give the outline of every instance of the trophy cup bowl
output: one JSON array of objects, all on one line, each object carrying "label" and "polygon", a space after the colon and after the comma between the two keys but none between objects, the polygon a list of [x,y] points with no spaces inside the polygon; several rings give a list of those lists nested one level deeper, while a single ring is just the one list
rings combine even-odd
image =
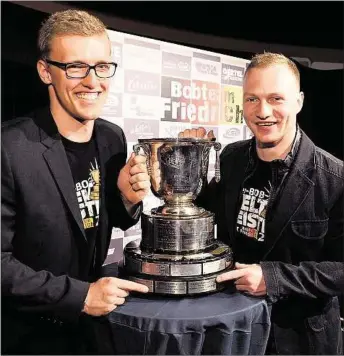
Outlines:
[{"label": "trophy cup bowl", "polygon": [[147,168],[151,181],[151,189],[154,195],[162,200],[163,204],[158,207],[152,208],[150,212],[143,212],[141,216],[142,238],[140,244],[130,243],[124,248],[124,268],[129,279],[145,284],[149,287],[149,292],[154,294],[187,295],[213,292],[225,288],[215,282],[217,274],[231,268],[233,264],[231,248],[217,240],[214,233],[214,214],[200,207],[196,206],[194,202],[207,180],[210,150],[213,146],[216,152],[215,175],[216,182],[220,181],[219,158],[219,151],[222,145],[213,139],[193,138],[153,138],[151,139],[140,139],[138,144],[134,145],[134,152],[139,155],[141,150],[146,157]]}]

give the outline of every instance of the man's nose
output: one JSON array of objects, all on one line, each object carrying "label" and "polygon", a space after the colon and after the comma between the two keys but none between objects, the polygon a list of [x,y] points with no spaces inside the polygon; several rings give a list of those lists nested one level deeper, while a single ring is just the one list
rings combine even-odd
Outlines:
[{"label": "man's nose", "polygon": [[98,83],[99,78],[97,76],[93,67],[89,72],[87,76],[82,80],[82,84],[87,87],[92,88],[96,87]]},{"label": "man's nose", "polygon": [[268,119],[272,114],[272,110],[270,105],[269,104],[262,101],[257,109],[256,115],[258,119],[264,120]]}]

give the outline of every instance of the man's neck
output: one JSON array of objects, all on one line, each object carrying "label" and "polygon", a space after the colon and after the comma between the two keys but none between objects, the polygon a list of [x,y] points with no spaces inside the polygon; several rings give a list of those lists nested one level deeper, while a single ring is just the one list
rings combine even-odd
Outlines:
[{"label": "man's neck", "polygon": [[71,141],[78,142],[87,142],[91,139],[93,131],[94,125],[94,120],[79,121],[70,115],[59,106],[53,105],[51,103],[50,107],[51,113],[56,124],[59,132],[61,135]]},{"label": "man's neck", "polygon": [[290,132],[290,133],[283,137],[283,139],[275,146],[267,148],[262,148],[257,144],[256,146],[257,154],[260,159],[264,161],[268,161],[269,162],[277,159],[281,159],[284,160],[290,151],[296,134],[296,126],[295,129]]}]

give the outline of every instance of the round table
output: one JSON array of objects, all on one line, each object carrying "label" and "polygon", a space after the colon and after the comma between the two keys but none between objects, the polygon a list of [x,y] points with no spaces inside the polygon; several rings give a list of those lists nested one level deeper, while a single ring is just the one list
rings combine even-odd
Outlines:
[{"label": "round table", "polygon": [[270,318],[268,305],[264,299],[249,296],[236,292],[232,288],[222,292],[194,297],[185,297],[129,296],[125,304],[118,307],[105,317],[99,319],[100,323],[96,327],[97,342],[100,354],[163,355],[169,354],[176,355],[199,355],[203,354],[230,355],[255,355],[264,354],[270,329]]}]

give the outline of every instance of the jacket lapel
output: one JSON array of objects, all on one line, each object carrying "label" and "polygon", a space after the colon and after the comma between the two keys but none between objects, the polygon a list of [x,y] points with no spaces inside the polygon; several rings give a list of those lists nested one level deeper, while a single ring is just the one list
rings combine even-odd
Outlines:
[{"label": "jacket lapel", "polygon": [[[106,180],[106,163],[109,159],[111,155],[110,145],[105,135],[105,130],[102,130],[102,124],[99,118],[98,120],[95,121],[94,131],[95,130],[96,145],[97,147],[99,160],[100,178],[100,201],[99,224],[98,237],[96,243],[96,249],[98,250],[95,255],[96,260],[96,264],[98,267],[106,254],[108,248],[107,241],[104,237],[108,235],[108,216],[106,206],[106,196],[105,192]],[[112,182],[112,184],[117,184],[117,182]]]},{"label": "jacket lapel", "polygon": [[266,223],[266,252],[262,260],[264,260],[274,247],[277,242],[281,237],[284,230],[302,203],[308,196],[314,184],[310,178],[314,168],[314,154],[315,156],[314,146],[308,137],[303,133],[298,153],[293,166],[292,166],[287,178],[285,186],[280,195],[277,199],[277,203],[269,213],[271,217]]},{"label": "jacket lapel", "polygon": [[37,123],[40,128],[40,135],[42,144],[48,148],[43,152],[43,156],[59,189],[61,194],[78,226],[85,241],[87,241],[78,204],[75,190],[75,186],[68,160],[55,123],[51,115],[50,110],[45,111],[47,112],[40,113],[37,117]]},{"label": "jacket lapel", "polygon": [[108,157],[108,151],[109,149],[107,145],[106,138],[102,137],[100,123],[96,119],[94,129],[95,131],[96,145],[98,152],[99,163],[100,175],[100,218],[99,223],[100,227],[104,226],[104,222],[106,210],[105,197],[105,190],[106,170],[105,163]]}]

